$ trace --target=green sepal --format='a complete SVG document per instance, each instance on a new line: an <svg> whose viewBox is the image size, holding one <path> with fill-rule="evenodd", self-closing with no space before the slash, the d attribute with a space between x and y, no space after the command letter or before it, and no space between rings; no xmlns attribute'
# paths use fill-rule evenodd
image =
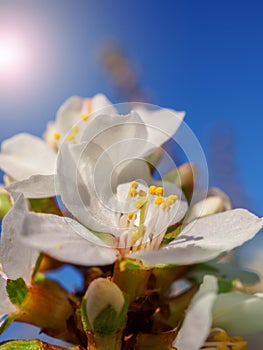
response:
<svg viewBox="0 0 263 350"><path fill-rule="evenodd" d="M45 198L29 199L30 207L31 211L37 212L41 213L54 214L61 216L62 216L62 214L58 206L54 197L49 197L51 198Z"/></svg>
<svg viewBox="0 0 263 350"><path fill-rule="evenodd" d="M152 268L150 267L146 267L141 264L139 260L123 259L120 261L116 261L114 267L113 282L116 283L121 290L128 295L130 305L137 297L145 296L148 287L148 282L151 274Z"/></svg>
<svg viewBox="0 0 263 350"><path fill-rule="evenodd" d="M233 287L233 282L228 280L220 279L217 280L218 286L218 294L231 292L232 291L234 286Z"/></svg>
<svg viewBox="0 0 263 350"><path fill-rule="evenodd" d="M2 323L0 327L0 336L16 319L17 315L11 315L7 317Z"/></svg>
<svg viewBox="0 0 263 350"><path fill-rule="evenodd" d="M28 291L25 281L24 282L23 278L19 278L15 280L9 280L7 281L6 290L9 298L11 302L15 305L20 306L24 301L27 295Z"/></svg>
<svg viewBox="0 0 263 350"><path fill-rule="evenodd" d="M178 184L179 174L177 169L173 169L167 173L163 176L163 181L166 181L174 184Z"/></svg>
<svg viewBox="0 0 263 350"><path fill-rule="evenodd" d="M254 272L247 269L244 269L229 263L210 262L205 264L199 264L191 268L189 275L190 278L198 282L198 283L202 283L203 277L207 274L211 274L220 279L226 281L231 281L238 280L242 283L246 285L252 285L258 283L260 279L257 273Z"/></svg>
<svg viewBox="0 0 263 350"><path fill-rule="evenodd" d="M1 190L0 193L0 220L3 219L3 218L12 207L12 202L10 196L5 190Z"/></svg>
<svg viewBox="0 0 263 350"><path fill-rule="evenodd" d="M83 298L81 305L80 311L81 315L81 319L83 327L86 332L91 331L91 327L89 322L88 319L86 312L86 304L87 300Z"/></svg>
<svg viewBox="0 0 263 350"><path fill-rule="evenodd" d="M161 243L161 247L164 247L169 244L169 243L177 238L181 232L183 228L181 224L180 226L179 226L175 228L174 227L168 228L168 229Z"/></svg>
<svg viewBox="0 0 263 350"><path fill-rule="evenodd" d="M96 231L92 231L92 233L100 239L106 244L111 247L115 247L116 245L116 240L114 236L108 233L105 233Z"/></svg>
<svg viewBox="0 0 263 350"><path fill-rule="evenodd" d="M129 270L139 269L142 265L138 263L134 262L130 260L125 260L125 268L123 269L131 269Z"/></svg>
<svg viewBox="0 0 263 350"><path fill-rule="evenodd" d="M127 315L128 305L128 299L124 294L124 299L125 299L123 307L120 314L118 315L115 309L110 306L106 307L95 319L93 325L93 329L94 333L99 335L102 336L111 336L117 332L118 330L123 328L125 320Z"/></svg>
<svg viewBox="0 0 263 350"><path fill-rule="evenodd" d="M0 350L66 350L67 348L62 347L51 344L46 343L41 341L42 340L14 340L6 342L0 344ZM85 349L80 346L76 346L68 348L68 350L83 350Z"/></svg>
<svg viewBox="0 0 263 350"><path fill-rule="evenodd" d="M149 280L148 287L150 289L158 290L160 294L164 294L168 290L172 283L182 277L186 272L189 268L188 266L184 266L182 265L180 266L172 264L165 264L161 265L158 265L153 268L151 276Z"/></svg>

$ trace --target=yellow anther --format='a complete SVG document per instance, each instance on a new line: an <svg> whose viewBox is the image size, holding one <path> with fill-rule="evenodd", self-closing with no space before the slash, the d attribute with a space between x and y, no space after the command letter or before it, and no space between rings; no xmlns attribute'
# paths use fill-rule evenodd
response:
<svg viewBox="0 0 263 350"><path fill-rule="evenodd" d="M81 117L81 118L83 121L87 121L89 117L90 116L86 114L82 114Z"/></svg>
<svg viewBox="0 0 263 350"><path fill-rule="evenodd" d="M164 198L162 197L159 197L155 198L155 199L154 203L158 206L159 206L164 202Z"/></svg>
<svg viewBox="0 0 263 350"><path fill-rule="evenodd" d="M135 188L130 188L128 192L128 193L131 197L135 197L137 194L137 192Z"/></svg>
<svg viewBox="0 0 263 350"><path fill-rule="evenodd" d="M156 190L156 186L150 186L148 190L149 194L154 195Z"/></svg>
<svg viewBox="0 0 263 350"><path fill-rule="evenodd" d="M138 193L140 197L145 197L146 196L146 192L144 190L140 190Z"/></svg>
<svg viewBox="0 0 263 350"><path fill-rule="evenodd" d="M79 131L79 127L76 125L75 124L72 128L72 132L74 133L78 133Z"/></svg>
<svg viewBox="0 0 263 350"><path fill-rule="evenodd" d="M58 250L62 249L62 244L58 244L55 246L56 250Z"/></svg>
<svg viewBox="0 0 263 350"><path fill-rule="evenodd" d="M133 189L137 189L138 187L138 183L136 181L132 181L130 184L130 188Z"/></svg>
<svg viewBox="0 0 263 350"><path fill-rule="evenodd" d="M217 344L217 350L230 350L230 347L227 345L223 343L219 344L221 343Z"/></svg>
<svg viewBox="0 0 263 350"><path fill-rule="evenodd" d="M164 192L164 191L163 187L157 187L155 190L155 195L163 196Z"/></svg>
<svg viewBox="0 0 263 350"><path fill-rule="evenodd" d="M219 332L215 334L214 337L213 337L215 341L222 342L229 342L231 339L227 334L226 332Z"/></svg>
<svg viewBox="0 0 263 350"><path fill-rule="evenodd" d="M58 141L59 139L60 141L60 137L61 137L59 133L57 132L56 131L53 135L54 139Z"/></svg>
<svg viewBox="0 0 263 350"><path fill-rule="evenodd" d="M135 213L134 212L130 212L129 214L128 212L128 220L132 220L134 216Z"/></svg>
<svg viewBox="0 0 263 350"><path fill-rule="evenodd" d="M69 134L67 137L67 140L70 141L74 140L75 136L73 134Z"/></svg>
<svg viewBox="0 0 263 350"><path fill-rule="evenodd" d="M171 204L174 204L176 201L178 197L177 195L171 195L166 198L170 201L168 202L171 202Z"/></svg>

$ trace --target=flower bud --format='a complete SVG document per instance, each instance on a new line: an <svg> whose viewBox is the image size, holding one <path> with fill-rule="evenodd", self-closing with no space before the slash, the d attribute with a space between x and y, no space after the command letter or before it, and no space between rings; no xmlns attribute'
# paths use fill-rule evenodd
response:
<svg viewBox="0 0 263 350"><path fill-rule="evenodd" d="M191 207L188 212L186 220L188 222L190 222L198 218L200 218L217 213L221 212L225 210L224 202L222 198L218 196L212 196L198 202Z"/></svg>
<svg viewBox="0 0 263 350"><path fill-rule="evenodd" d="M113 333L122 326L121 321L123 310L125 306L126 302L125 298L122 292L116 284L106 279L102 278L96 278L90 285L84 297L85 303L85 311L87 318L88 323L92 331L96 333L106 333L108 334ZM105 324L108 322L110 324Z"/></svg>
<svg viewBox="0 0 263 350"><path fill-rule="evenodd" d="M92 281L84 297L81 310L83 325L88 337L88 348L91 350L120 350L122 347L122 335L125 327L128 304L127 298L115 283L103 278L98 278Z"/></svg>

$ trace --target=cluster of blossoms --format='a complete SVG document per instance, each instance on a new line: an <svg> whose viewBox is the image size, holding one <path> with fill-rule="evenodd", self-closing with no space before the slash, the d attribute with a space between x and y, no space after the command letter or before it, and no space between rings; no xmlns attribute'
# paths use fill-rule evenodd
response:
<svg viewBox="0 0 263 350"><path fill-rule="evenodd" d="M161 146L175 134L183 121L184 113L163 109L151 110L144 106L134 105L127 115L120 115L104 95L99 94L89 99L73 97L66 101L58 111L55 122L50 122L43 139L27 134L20 134L3 142L0 155L0 167L4 172L5 187L0 190L0 214L3 218L0 251L0 334L14 321L23 322L38 326L43 333L66 342L69 349L160 350L247 349L246 336L263 332L263 295L247 293L249 286L259 281L256 273L242 269L221 260L227 253L254 237L263 226L263 220L244 209L232 209L228 196L216 188L208 189L206 197L196 194L196 170L194 164L186 163L164 175L161 182L153 178L153 168L162 158ZM70 293L57 281L51 280L47 272L60 268L66 264L73 266L83 276L83 287ZM64 349L66 345L56 346L37 340L16 340L0 344L0 349Z"/></svg>

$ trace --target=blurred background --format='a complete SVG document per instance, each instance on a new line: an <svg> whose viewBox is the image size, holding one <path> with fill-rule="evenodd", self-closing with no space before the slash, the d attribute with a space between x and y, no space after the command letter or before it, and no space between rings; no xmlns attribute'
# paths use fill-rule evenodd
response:
<svg viewBox="0 0 263 350"><path fill-rule="evenodd" d="M242 206L263 217L263 191L261 182L263 177L262 153L263 103L263 2L259 0L168 0L164 1L136 0L44 0L0 0L0 141L20 132L26 132L41 136L48 121L54 119L57 109L71 94L89 97L99 92L105 93L113 103L140 100L187 112L186 121L198 138L207 157L211 185L219 186L231 196L234 206ZM259 234L256 239L237 251L236 258L239 263L260 269L263 263L263 239Z"/></svg>

